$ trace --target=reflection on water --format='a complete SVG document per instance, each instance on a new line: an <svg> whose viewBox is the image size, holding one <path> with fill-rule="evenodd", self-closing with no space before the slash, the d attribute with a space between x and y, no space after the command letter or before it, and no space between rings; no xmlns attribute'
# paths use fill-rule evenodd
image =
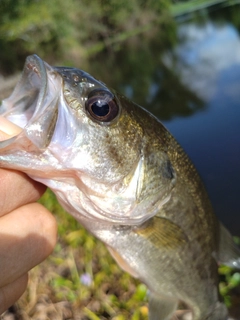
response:
<svg viewBox="0 0 240 320"><path fill-rule="evenodd" d="M217 215L232 232L240 236L240 198L239 194L240 168L240 43L239 35L240 23L240 5L209 12L201 12L193 19L178 23L177 30L172 29L171 41L167 41L169 34L165 38L154 35L155 39L142 37L135 40L135 46L127 44L116 53L107 58L103 56L99 58L105 62L100 64L93 63L91 72L136 102L148 109L162 120L166 127L171 131L193 160L205 183Z"/></svg>
<svg viewBox="0 0 240 320"><path fill-rule="evenodd" d="M175 57L174 63L168 55L164 58L169 67L174 67L185 86L194 91L204 104L204 109L188 118L175 118L164 123L176 137L188 153L197 167L204 181L218 217L236 234L240 236L240 199L239 195L240 167L240 52L239 32L230 19L223 21L221 14L221 24L214 16L205 23L200 25L193 22L188 22L179 26L178 32L180 39L185 39L173 50Z"/></svg>

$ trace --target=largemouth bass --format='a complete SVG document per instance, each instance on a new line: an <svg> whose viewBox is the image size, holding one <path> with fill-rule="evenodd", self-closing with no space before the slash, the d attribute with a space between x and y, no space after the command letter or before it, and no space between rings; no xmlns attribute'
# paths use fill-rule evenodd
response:
<svg viewBox="0 0 240 320"><path fill-rule="evenodd" d="M149 320L170 320L179 303L183 302L192 311L192 320L226 320L228 316L227 309L219 297L218 284L218 262L240 267L239 251L235 246L229 233L216 218L204 187L192 163L174 138L154 116L83 71L73 68L53 67L44 62L37 55L27 57L21 79L11 96L3 101L0 111L2 116L22 128L20 133L0 143L0 166L21 171L52 189L61 205L95 236L104 242L115 259L123 269L146 284L150 290L149 307Z"/></svg>

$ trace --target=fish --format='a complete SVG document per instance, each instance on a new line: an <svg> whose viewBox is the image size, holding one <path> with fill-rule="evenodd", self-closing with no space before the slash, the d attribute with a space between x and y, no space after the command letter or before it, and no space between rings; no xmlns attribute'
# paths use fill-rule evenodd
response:
<svg viewBox="0 0 240 320"><path fill-rule="evenodd" d="M91 233L105 244L113 257L122 269L147 285L149 292L149 320L170 320L181 302L191 311L192 320L227 320L228 312L219 295L218 263L226 264L236 268L240 267L240 251L234 243L231 235L216 217L204 186L194 166L187 155L175 139L159 120L146 110L115 91L82 70L76 68L51 66L36 55L27 56L20 80L10 96L3 101L0 110L0 115L20 128L20 132L12 137L0 142L0 167L18 170L49 187L55 194L60 204Z"/></svg>

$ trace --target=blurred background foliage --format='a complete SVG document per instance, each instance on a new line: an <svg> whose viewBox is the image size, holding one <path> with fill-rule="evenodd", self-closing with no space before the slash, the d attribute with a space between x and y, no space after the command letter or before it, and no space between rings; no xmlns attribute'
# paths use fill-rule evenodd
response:
<svg viewBox="0 0 240 320"><path fill-rule="evenodd" d="M97 52L115 47L123 40L141 32L151 29L152 34L154 24L159 30L159 24L161 24L164 32L164 27L168 24L170 19L169 8L171 3L170 0L162 0L158 1L150 0L146 1L138 0L93 0L89 2L88 0L71 0L67 1L61 0L0 0L0 70L6 73L21 68L26 56L34 51L38 53L43 59L48 59L49 63L59 61L72 64L78 66L81 60L91 56ZM168 31L168 36L172 33Z"/></svg>

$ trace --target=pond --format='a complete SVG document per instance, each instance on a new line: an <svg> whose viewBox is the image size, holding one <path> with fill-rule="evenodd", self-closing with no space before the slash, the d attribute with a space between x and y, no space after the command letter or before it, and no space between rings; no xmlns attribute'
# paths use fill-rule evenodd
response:
<svg viewBox="0 0 240 320"><path fill-rule="evenodd" d="M177 18L177 28L172 27L172 34L168 32L165 38L155 33L153 37L141 35L120 47L113 54L105 53L101 54L100 61L92 61L88 71L155 114L177 139L186 151L196 166L205 184L216 213L219 218L231 231L235 235L240 236L240 91L240 4L229 6L222 5Z"/></svg>

